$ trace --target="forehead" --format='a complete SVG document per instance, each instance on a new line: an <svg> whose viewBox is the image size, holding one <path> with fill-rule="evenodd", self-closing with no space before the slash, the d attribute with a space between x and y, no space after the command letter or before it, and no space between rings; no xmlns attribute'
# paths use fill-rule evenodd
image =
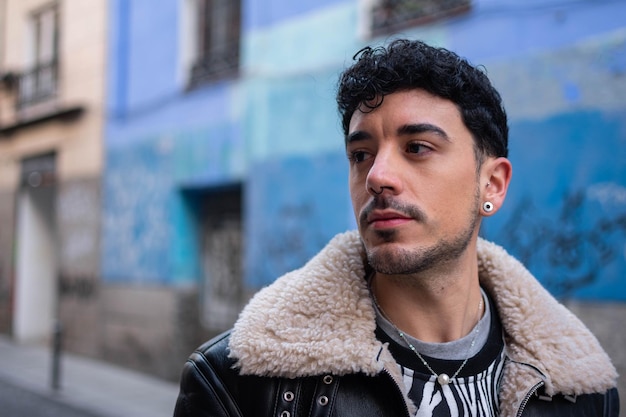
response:
<svg viewBox="0 0 626 417"><path fill-rule="evenodd" d="M373 128L377 126L387 128L405 124L426 123L437 126L445 130L451 129L456 130L467 130L462 120L460 112L456 104L449 100L434 95L420 89L396 92L382 97L378 97L370 102L362 103L355 111L350 120L348 133L352 133L357 130Z"/></svg>

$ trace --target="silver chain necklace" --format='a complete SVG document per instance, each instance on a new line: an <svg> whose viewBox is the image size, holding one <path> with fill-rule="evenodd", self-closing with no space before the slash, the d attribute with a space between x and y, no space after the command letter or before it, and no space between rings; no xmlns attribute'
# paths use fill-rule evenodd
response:
<svg viewBox="0 0 626 417"><path fill-rule="evenodd" d="M370 290L375 304L385 319L391 324L413 353L420 359L423 364L435 377L437 381L441 386L448 385L450 381L456 378L469 360L471 351L475 345L479 331L479 326L475 325L473 332L474 334L465 359L457 370L451 377L445 373L437 374L407 338L403 332L391 321L379 304L372 290ZM481 294L481 297L478 308L479 316L482 311L483 303L483 298Z"/></svg>

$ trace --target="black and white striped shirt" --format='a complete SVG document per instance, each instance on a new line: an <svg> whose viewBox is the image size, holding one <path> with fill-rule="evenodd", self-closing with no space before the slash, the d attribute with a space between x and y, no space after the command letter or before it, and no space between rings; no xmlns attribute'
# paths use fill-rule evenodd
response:
<svg viewBox="0 0 626 417"><path fill-rule="evenodd" d="M387 320L379 313L376 335L381 341L389 343L389 349L398 363L411 399L418 408L416 417L490 417L499 415L498 394L504 366L504 345L501 324L493 304L489 300L484 319L489 320L483 324L486 330L484 337L477 339L476 351L459 373L449 384L441 386L436 378L398 336L383 322ZM456 360L444 359L447 352L437 352L438 358L420 352L424 358L435 372L444 372L451 376L459 369L464 359ZM416 341L414 345L419 351L421 346L430 345L431 351L434 345ZM458 346L450 348L458 350ZM459 343L467 343L467 340Z"/></svg>
<svg viewBox="0 0 626 417"><path fill-rule="evenodd" d="M502 355L497 358L483 371L476 375L464 377L457 376L447 385L442 386L437 383L435 376L418 373L408 368L401 366L405 383L409 389L409 396L414 402L418 408L416 416L423 417L438 416L499 416L498 392L504 360Z"/></svg>

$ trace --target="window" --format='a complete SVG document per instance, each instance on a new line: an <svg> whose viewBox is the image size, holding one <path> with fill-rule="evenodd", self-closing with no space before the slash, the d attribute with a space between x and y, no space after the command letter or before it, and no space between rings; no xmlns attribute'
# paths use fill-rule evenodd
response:
<svg viewBox="0 0 626 417"><path fill-rule="evenodd" d="M191 0L192 4L193 16L195 21L191 21L194 30L191 69L189 80L190 88L206 82L224 78L235 75L238 71L239 63L240 17L240 0Z"/></svg>
<svg viewBox="0 0 626 417"><path fill-rule="evenodd" d="M58 71L58 14L56 6L52 5L32 13L29 23L28 31L29 35L27 57L26 70L18 75L18 96L17 105L18 109L26 107L49 99L55 96L57 91Z"/></svg>
<svg viewBox="0 0 626 417"><path fill-rule="evenodd" d="M378 35L387 34L413 26L430 22L469 11L471 3L471 0L377 0L374 4L371 10L371 35Z"/></svg>

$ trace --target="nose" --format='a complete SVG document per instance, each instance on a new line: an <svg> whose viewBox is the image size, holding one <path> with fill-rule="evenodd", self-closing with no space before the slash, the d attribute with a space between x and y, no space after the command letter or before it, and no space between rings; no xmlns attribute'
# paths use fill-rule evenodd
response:
<svg viewBox="0 0 626 417"><path fill-rule="evenodd" d="M366 184L367 192L372 195L379 195L385 192L393 194L399 194L402 190L402 183L400 174L401 166L400 161L396 160L392 152L386 151L379 151L375 156L366 178Z"/></svg>

